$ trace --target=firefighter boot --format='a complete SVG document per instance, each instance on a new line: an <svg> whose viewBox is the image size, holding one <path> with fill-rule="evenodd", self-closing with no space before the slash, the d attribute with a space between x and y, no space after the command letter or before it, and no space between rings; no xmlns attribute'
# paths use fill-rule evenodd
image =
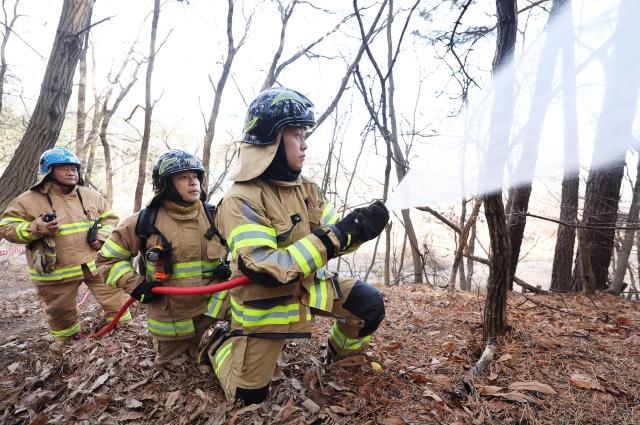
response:
<svg viewBox="0 0 640 425"><path fill-rule="evenodd" d="M227 324L223 322L223 324L216 327L208 341L204 346L199 352L197 356L197 364L207 366L213 369L211 358L222 343L228 339L230 335L229 334L230 332Z"/></svg>
<svg viewBox="0 0 640 425"><path fill-rule="evenodd" d="M54 337L54 341L50 344L50 350L56 354L61 355L63 355L67 346L71 342L73 338L65 337Z"/></svg>

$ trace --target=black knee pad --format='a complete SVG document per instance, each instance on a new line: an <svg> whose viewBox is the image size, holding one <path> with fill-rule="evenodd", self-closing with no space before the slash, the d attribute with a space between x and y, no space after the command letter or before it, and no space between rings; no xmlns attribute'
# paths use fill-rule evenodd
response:
<svg viewBox="0 0 640 425"><path fill-rule="evenodd" d="M266 399L268 395L269 389L270 384L268 384L262 388L254 389L248 389L237 387L235 395L236 400L242 400L246 405L262 403Z"/></svg>
<svg viewBox="0 0 640 425"><path fill-rule="evenodd" d="M343 305L345 309L365 321L364 326L360 331L358 335L360 337L368 336L374 332L385 317L385 312L383 296L380 291L368 283L363 281L357 280Z"/></svg>

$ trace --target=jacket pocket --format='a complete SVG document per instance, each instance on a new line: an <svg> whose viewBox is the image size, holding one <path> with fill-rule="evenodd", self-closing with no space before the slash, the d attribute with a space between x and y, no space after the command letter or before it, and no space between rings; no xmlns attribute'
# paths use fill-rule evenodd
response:
<svg viewBox="0 0 640 425"><path fill-rule="evenodd" d="M319 227L321 224L322 209L310 206L307 209L309 216L309 221L311 228Z"/></svg>

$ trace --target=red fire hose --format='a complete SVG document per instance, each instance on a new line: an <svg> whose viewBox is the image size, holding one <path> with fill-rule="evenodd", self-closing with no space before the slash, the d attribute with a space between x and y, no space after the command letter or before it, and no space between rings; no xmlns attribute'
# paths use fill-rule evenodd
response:
<svg viewBox="0 0 640 425"><path fill-rule="evenodd" d="M152 288L152 292L158 294L187 295L199 295L215 293L250 283L249 277L243 275L236 278L220 283L211 285L195 287L156 287ZM120 309L109 324L105 326L98 332L89 336L93 338L99 338L110 332L114 328L115 328L121 317L136 300L135 298L130 297Z"/></svg>

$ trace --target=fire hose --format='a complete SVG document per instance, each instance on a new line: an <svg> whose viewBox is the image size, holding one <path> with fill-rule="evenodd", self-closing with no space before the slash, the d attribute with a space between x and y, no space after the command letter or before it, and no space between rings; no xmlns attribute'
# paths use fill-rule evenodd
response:
<svg viewBox="0 0 640 425"><path fill-rule="evenodd" d="M236 278L220 283L206 286L188 287L156 287L152 288L152 292L156 294L187 295L198 295L211 294L247 284L251 281L247 276L243 275ZM131 296L123 305L115 316L113 317L112 321L96 333L89 335L92 338L100 338L114 329L122 316L133 303L137 300Z"/></svg>

